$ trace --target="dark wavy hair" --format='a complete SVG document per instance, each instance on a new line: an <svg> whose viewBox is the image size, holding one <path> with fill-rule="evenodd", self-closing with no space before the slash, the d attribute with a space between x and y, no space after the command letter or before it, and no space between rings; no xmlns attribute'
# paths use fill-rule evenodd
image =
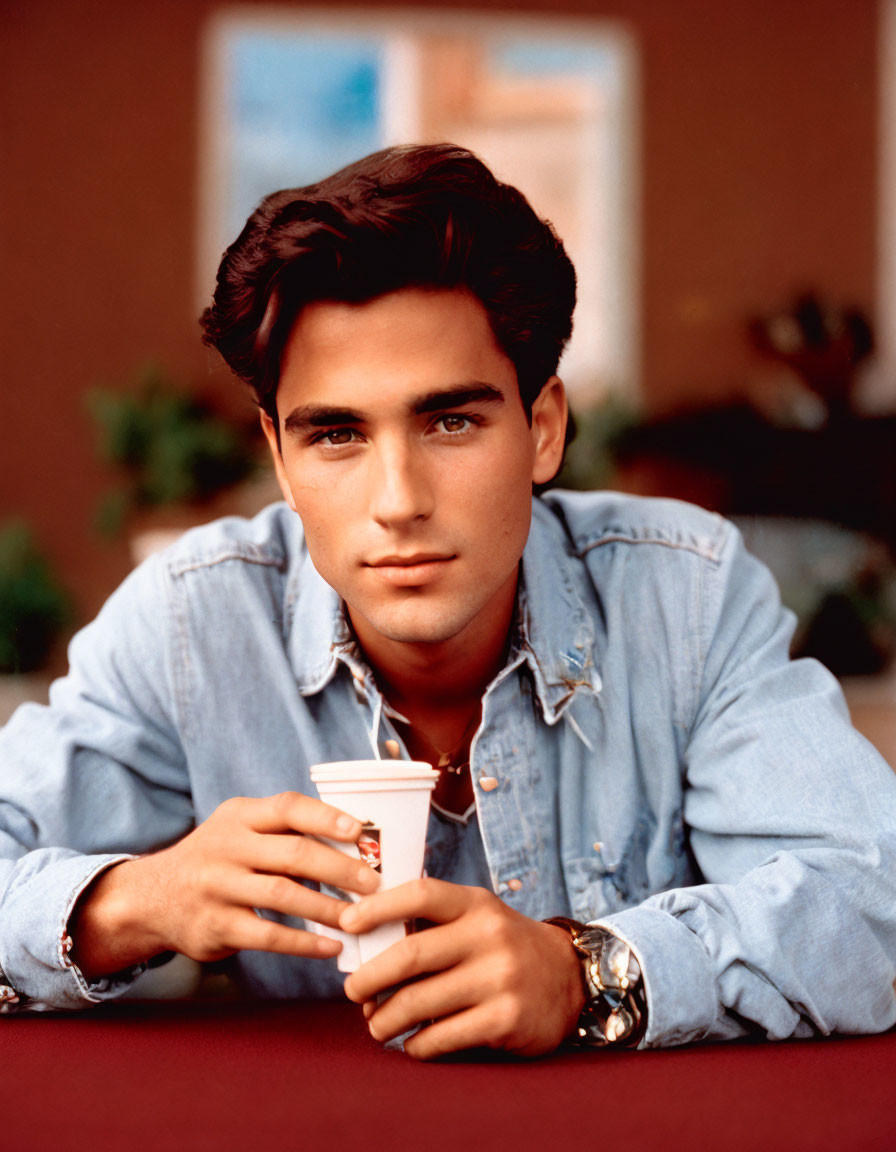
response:
<svg viewBox="0 0 896 1152"><path fill-rule="evenodd" d="M311 301L363 302L405 287L464 288L473 293L483 304L498 344L513 364L526 414L555 369L571 332L575 293L575 271L551 224L539 218L519 190L498 181L477 157L459 146L441 144L387 148L365 157L314 185L272 193L261 202L221 261L212 305L201 316L204 343L217 349L235 374L251 387L259 407L276 421L276 395L283 349L300 309Z"/></svg>

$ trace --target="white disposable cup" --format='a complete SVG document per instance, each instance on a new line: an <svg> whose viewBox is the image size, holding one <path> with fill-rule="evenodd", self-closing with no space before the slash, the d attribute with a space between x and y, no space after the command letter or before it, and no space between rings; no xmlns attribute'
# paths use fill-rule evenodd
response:
<svg viewBox="0 0 896 1152"><path fill-rule="evenodd" d="M379 836L381 891L422 876L430 795L440 774L427 763L402 760L358 760L315 765L309 770L322 800L346 812L372 828ZM385 924L367 933L355 935L309 921L309 927L320 934L342 941L343 948L336 961L340 971L350 972L405 936L405 923L398 921ZM326 843L360 860L358 845L327 839ZM357 901L361 896L348 892L350 899Z"/></svg>

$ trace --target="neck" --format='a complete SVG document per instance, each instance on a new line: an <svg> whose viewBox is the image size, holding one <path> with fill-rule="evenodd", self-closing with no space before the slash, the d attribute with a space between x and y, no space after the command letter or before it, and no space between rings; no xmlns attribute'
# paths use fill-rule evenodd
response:
<svg viewBox="0 0 896 1152"><path fill-rule="evenodd" d="M410 719L431 713L453 713L471 709L478 704L485 690L504 663L507 644L506 629L495 644L475 647L447 642L437 645L399 645L396 652L390 643L373 658L365 646L365 651L382 691L391 704Z"/></svg>
<svg viewBox="0 0 896 1152"><path fill-rule="evenodd" d="M413 721L428 715L470 711L478 705L486 688L505 662L509 636L515 609L516 589L515 583L503 609L488 620L477 619L470 628L447 640L436 643L411 643L391 640L369 630L365 621L352 621L359 642L384 694L393 706Z"/></svg>

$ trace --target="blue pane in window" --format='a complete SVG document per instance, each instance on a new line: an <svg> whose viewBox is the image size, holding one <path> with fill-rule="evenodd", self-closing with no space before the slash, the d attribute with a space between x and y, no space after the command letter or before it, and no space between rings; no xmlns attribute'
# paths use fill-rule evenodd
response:
<svg viewBox="0 0 896 1152"><path fill-rule="evenodd" d="M379 74L380 70L380 45L373 39L357 37L292 37L249 34L237 37L232 46L231 128L232 188L229 216L229 228L234 235L256 203L265 195L276 189L310 183L380 146Z"/></svg>
<svg viewBox="0 0 896 1152"><path fill-rule="evenodd" d="M503 71L518 75L606 75L614 71L616 62L613 52L608 47L597 45L584 45L564 40L546 42L529 39L511 39L496 46L492 58L495 65Z"/></svg>

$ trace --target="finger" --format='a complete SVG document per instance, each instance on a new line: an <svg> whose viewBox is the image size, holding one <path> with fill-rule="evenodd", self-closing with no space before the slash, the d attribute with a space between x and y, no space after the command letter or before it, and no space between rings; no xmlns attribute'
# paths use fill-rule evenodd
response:
<svg viewBox="0 0 896 1152"><path fill-rule="evenodd" d="M431 1060L470 1048L483 1047L495 1048L494 1039L490 1034L491 1018L486 1008L475 1007L436 1021L422 1028L403 1043L404 1051L414 1059Z"/></svg>
<svg viewBox="0 0 896 1152"><path fill-rule="evenodd" d="M309 888L288 877L248 873L240 873L233 877L227 892L227 899L235 904L248 909L263 909L283 915L308 920L334 928L338 927L338 917L348 904L344 901Z"/></svg>
<svg viewBox="0 0 896 1152"><path fill-rule="evenodd" d="M232 915L221 935L219 952L223 955L236 951L249 950L316 958L333 957L341 951L341 942L301 929L293 928L259 916L255 912L241 909L232 909ZM206 955L197 959L208 959Z"/></svg>
<svg viewBox="0 0 896 1152"><path fill-rule="evenodd" d="M368 1019L369 1031L374 1038L383 1043L416 1027L470 1008L478 999L463 970L454 969L421 979L402 986L380 1004Z"/></svg>
<svg viewBox="0 0 896 1152"><path fill-rule="evenodd" d="M496 899L483 889L462 886L424 877L366 897L345 911L339 926L346 931L357 933L366 932L386 922L427 919L440 925L457 919L471 907L485 899Z"/></svg>
<svg viewBox="0 0 896 1152"><path fill-rule="evenodd" d="M471 942L466 931L458 925L452 924L428 929L407 936L362 965L346 979L344 990L348 998L359 1003L375 998L378 994L423 976L453 968L469 955ZM343 926L345 913L338 918L338 927Z"/></svg>
<svg viewBox="0 0 896 1152"><path fill-rule="evenodd" d="M343 841L356 841L361 831L361 821L316 798L296 792L284 792L274 796L248 801L247 818L250 828L263 833L291 831L304 832Z"/></svg>
<svg viewBox="0 0 896 1152"><path fill-rule="evenodd" d="M265 834L254 836L244 850L244 863L257 871L284 876L300 877L362 894L375 892L381 881L381 876L358 858L355 853L347 853L322 842L313 835L291 834Z"/></svg>

